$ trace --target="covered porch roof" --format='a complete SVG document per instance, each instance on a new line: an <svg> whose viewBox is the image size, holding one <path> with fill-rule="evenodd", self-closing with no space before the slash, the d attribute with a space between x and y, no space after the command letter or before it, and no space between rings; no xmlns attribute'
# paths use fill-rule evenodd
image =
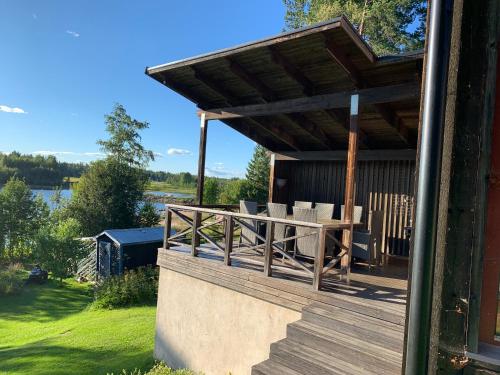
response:
<svg viewBox="0 0 500 375"><path fill-rule="evenodd" d="M211 119L219 119L239 132L274 152L293 151L317 151L346 150L348 145L349 125L349 101L352 94L360 92L359 135L359 148L364 149L401 149L416 148L420 95L420 85L423 55L421 51L402 55L378 57L345 17L340 17L327 22L253 42L187 59L147 68L146 74L192 101Z"/></svg>

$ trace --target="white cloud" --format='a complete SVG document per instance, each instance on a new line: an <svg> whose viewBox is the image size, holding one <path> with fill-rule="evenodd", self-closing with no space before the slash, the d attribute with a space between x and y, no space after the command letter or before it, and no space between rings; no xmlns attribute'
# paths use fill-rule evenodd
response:
<svg viewBox="0 0 500 375"><path fill-rule="evenodd" d="M169 150L168 148L167 154L172 156L173 155L190 155L193 153L189 150L176 148L170 148Z"/></svg>
<svg viewBox="0 0 500 375"><path fill-rule="evenodd" d="M35 151L31 153L34 155L39 155L46 156L50 155L55 156L80 156L93 157L97 157L97 158L106 156L106 154L101 152L84 152L64 151L42 150L38 151Z"/></svg>
<svg viewBox="0 0 500 375"><path fill-rule="evenodd" d="M213 167L208 167L205 169L206 175L212 177L231 178L238 177L240 178L244 176L243 172L239 171L230 170L226 169L224 163L217 162L219 163L213 163Z"/></svg>
<svg viewBox="0 0 500 375"><path fill-rule="evenodd" d="M18 107L10 107L6 105L0 105L0 111L9 113L26 114L27 112L22 109Z"/></svg>
<svg viewBox="0 0 500 375"><path fill-rule="evenodd" d="M162 153L158 152L153 152L154 156L160 158L164 157L164 155Z"/></svg>
<svg viewBox="0 0 500 375"><path fill-rule="evenodd" d="M77 32L69 30L66 30L66 33L76 38L80 37L80 34Z"/></svg>

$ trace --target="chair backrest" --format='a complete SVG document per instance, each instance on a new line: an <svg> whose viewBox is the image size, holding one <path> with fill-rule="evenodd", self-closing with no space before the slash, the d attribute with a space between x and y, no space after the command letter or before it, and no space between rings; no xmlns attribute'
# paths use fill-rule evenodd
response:
<svg viewBox="0 0 500 375"><path fill-rule="evenodd" d="M276 218L285 219L287 218L287 204L271 203L267 203L267 216ZM275 224L274 234L274 238L277 240L285 238L286 224Z"/></svg>
<svg viewBox="0 0 500 375"><path fill-rule="evenodd" d="M294 204L295 207L304 208L312 208L312 202L300 201L295 201Z"/></svg>
<svg viewBox="0 0 500 375"><path fill-rule="evenodd" d="M241 225L241 243L246 244L252 245L256 245L257 241L257 234L256 236L257 228L256 221L251 219L245 219L241 221L248 225L246 226ZM240 213L256 215L258 207L257 202L251 201L240 200Z"/></svg>
<svg viewBox="0 0 500 375"><path fill-rule="evenodd" d="M362 206L354 206L354 210L353 221L355 223L360 223L361 221L362 216L363 208ZM344 220L344 216L345 206L343 205L341 205L341 220Z"/></svg>
<svg viewBox="0 0 500 375"><path fill-rule="evenodd" d="M298 237L295 242L295 253L298 255L310 257L315 257L317 249L318 243L318 235L317 233L309 235L312 232L317 232L317 228L312 228L296 226L296 234ZM313 222L317 222L317 212L315 209L307 208L293 207L293 216L294 220L298 221Z"/></svg>
<svg viewBox="0 0 500 375"><path fill-rule="evenodd" d="M360 258L366 260L371 261L372 257L371 250L372 252L371 240L372 242L372 233L368 232L353 231L352 250L351 254L353 257Z"/></svg>
<svg viewBox="0 0 500 375"><path fill-rule="evenodd" d="M326 203L317 203L315 204L315 208L317 211L317 216L318 220L329 220L333 218L333 214L335 206L334 204Z"/></svg>

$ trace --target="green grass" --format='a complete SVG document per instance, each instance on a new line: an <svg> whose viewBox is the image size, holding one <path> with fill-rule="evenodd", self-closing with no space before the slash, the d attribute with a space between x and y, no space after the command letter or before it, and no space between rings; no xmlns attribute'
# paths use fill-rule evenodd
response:
<svg viewBox="0 0 500 375"><path fill-rule="evenodd" d="M165 182L151 181L150 181L147 187L147 190L152 191L159 191L169 193L174 193L195 194L196 192L196 188L194 187L177 186Z"/></svg>
<svg viewBox="0 0 500 375"><path fill-rule="evenodd" d="M94 375L105 374L109 372L120 373L122 369L132 370L136 368L146 370L150 368L154 362L152 357L154 340L155 307L151 306L112 310L90 310L86 307L92 299L89 286L67 280L62 287L52 281L42 286L27 286L19 296L0 297L0 374L35 374L39 375L48 374L54 375L63 374Z"/></svg>

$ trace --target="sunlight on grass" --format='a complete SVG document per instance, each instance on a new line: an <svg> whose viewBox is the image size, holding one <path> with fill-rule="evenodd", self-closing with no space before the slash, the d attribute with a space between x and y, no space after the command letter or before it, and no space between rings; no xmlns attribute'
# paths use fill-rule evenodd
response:
<svg viewBox="0 0 500 375"><path fill-rule="evenodd" d="M18 296L2 298L0 308L0 374L87 374L97 375L109 372L120 373L122 369L148 369L153 363L155 307L150 306L113 310L88 310L87 305L92 300L88 285L80 285L72 281L66 281L62 287L53 282L40 286L29 286Z"/></svg>

